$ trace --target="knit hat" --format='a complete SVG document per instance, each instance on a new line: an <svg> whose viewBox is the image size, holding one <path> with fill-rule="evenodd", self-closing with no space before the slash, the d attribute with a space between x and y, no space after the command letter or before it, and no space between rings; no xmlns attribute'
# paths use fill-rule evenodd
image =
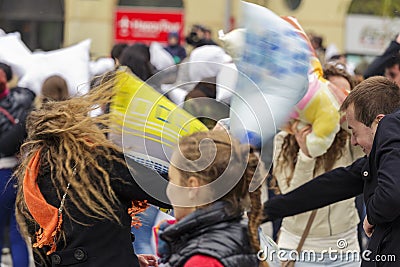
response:
<svg viewBox="0 0 400 267"><path fill-rule="evenodd" d="M179 33L177 32L171 32L168 34L168 38L177 38L179 41Z"/></svg>

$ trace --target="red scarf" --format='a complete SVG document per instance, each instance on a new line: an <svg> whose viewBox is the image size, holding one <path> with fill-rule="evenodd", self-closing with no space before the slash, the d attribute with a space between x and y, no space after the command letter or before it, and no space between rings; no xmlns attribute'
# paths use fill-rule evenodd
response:
<svg viewBox="0 0 400 267"><path fill-rule="evenodd" d="M0 94L0 99L4 98L5 97L9 94L9 90L7 88L2 92Z"/></svg>

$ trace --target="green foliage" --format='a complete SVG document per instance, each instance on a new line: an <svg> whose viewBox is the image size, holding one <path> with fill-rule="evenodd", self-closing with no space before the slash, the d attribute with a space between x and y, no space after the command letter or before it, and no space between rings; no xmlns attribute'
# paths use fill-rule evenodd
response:
<svg viewBox="0 0 400 267"><path fill-rule="evenodd" d="M350 5L348 13L353 14L378 15L376 16L400 17L400 0L353 0Z"/></svg>

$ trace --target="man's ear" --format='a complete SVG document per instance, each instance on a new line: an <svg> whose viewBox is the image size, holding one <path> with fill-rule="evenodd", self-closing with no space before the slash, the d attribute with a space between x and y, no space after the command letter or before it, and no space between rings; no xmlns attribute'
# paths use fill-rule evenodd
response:
<svg viewBox="0 0 400 267"><path fill-rule="evenodd" d="M376 117L377 122L379 123L381 119L386 115L384 114L378 114Z"/></svg>

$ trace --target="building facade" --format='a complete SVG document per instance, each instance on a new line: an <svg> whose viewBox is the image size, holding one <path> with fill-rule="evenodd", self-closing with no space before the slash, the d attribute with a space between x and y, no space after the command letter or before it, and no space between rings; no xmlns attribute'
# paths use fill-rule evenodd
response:
<svg viewBox="0 0 400 267"><path fill-rule="evenodd" d="M121 7L134 8L138 6L152 6L157 9L181 9L184 17L184 27L183 32L187 34L192 24L203 24L211 29L213 38L217 41L217 33L221 28L226 32L239 24L239 0L233 0L108 0L18 0L0 0L0 27L7 31L20 31L24 40L32 50L38 49L49 50L73 44L88 38L92 39L91 53L93 57L107 56L115 42L115 18L116 10ZM321 1L317 0L281 0L277 1L267 0L252 0L251 2L266 6L279 15L292 15L298 19L306 31L313 32L322 36L327 43L334 43L342 51L344 47L345 21L350 0Z"/></svg>

